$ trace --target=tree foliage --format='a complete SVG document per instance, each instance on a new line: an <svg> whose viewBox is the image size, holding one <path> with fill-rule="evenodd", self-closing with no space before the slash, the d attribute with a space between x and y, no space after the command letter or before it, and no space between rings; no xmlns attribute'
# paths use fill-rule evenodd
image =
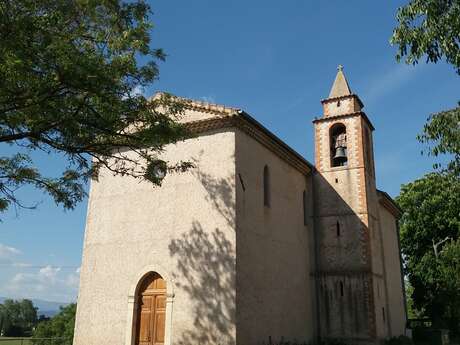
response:
<svg viewBox="0 0 460 345"><path fill-rule="evenodd" d="M414 292L414 289L410 283L410 281L406 279L404 283L405 285L405 295L406 299L407 315L408 319L418 319L423 317L423 313L418 310L417 309L414 305L414 302L412 297Z"/></svg>
<svg viewBox="0 0 460 345"><path fill-rule="evenodd" d="M453 65L459 75L460 73L460 0L412 0L405 6L398 9L397 16L398 26L394 31L391 42L399 46L397 58L399 60L405 57L406 62L410 64L416 64L422 57L426 57L426 61L435 63L444 58L449 63Z"/></svg>
<svg viewBox="0 0 460 345"><path fill-rule="evenodd" d="M426 57L426 62L435 63L443 59L455 68L456 72L460 75L460 0L412 0L405 6L398 9L397 18L398 24L390 41L398 46L397 60L405 59L407 64L417 64L420 59ZM453 155L452 159L446 168L459 176L460 168L460 107L457 108L440 112L430 116L422 134L418 138L421 142L430 144L432 148L428 148L428 153L436 156L444 154Z"/></svg>
<svg viewBox="0 0 460 345"><path fill-rule="evenodd" d="M429 117L427 122L424 126L423 133L418 136L419 141L431 145L428 150L428 153L434 156L448 155L452 158L445 169L460 176L460 107L457 108L433 114ZM435 169L442 166L439 164L435 164Z"/></svg>
<svg viewBox="0 0 460 345"><path fill-rule="evenodd" d="M460 230L460 179L455 174L447 174L431 173L420 179L402 186L401 192L396 201L403 211L401 222L401 246L404 259L405 270L411 285L414 289L412 295L415 309L432 318L434 322L448 321L458 323L460 315L460 302L459 276L460 244L459 240ZM446 239L450 238L438 245L436 254L433 246Z"/></svg>
<svg viewBox="0 0 460 345"><path fill-rule="evenodd" d="M7 299L0 306L0 334L7 336L27 336L31 334L33 328L37 322L37 308L34 307L32 301L25 299L18 301Z"/></svg>
<svg viewBox="0 0 460 345"><path fill-rule="evenodd" d="M37 325L32 338L59 338L54 341L37 339L32 341L34 345L72 345L75 323L76 304L69 304L67 307L61 307L60 312L49 320L41 322Z"/></svg>
<svg viewBox="0 0 460 345"><path fill-rule="evenodd" d="M53 197L56 203L70 210L85 196L84 184L88 178L97 177L101 166L115 174L127 175L156 184L162 183L158 169L173 171L186 169L191 165L186 162L167 164L158 158L165 145L186 138L186 130L176 121L182 110L181 102L166 94L149 101L137 91L158 79L158 62L166 58L162 50L151 48L151 8L142 0L127 1L119 0L2 0L0 4L0 144L11 145L16 153L9 156L0 156L0 212L12 205L30 207L18 199L16 191L23 186L29 185L41 189ZM32 151L42 151L62 157L67 164L61 176L46 176L34 163L30 156Z"/></svg>

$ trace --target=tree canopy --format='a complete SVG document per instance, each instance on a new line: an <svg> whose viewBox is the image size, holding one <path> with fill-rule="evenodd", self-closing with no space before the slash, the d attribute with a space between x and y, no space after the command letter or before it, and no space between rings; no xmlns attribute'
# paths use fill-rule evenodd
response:
<svg viewBox="0 0 460 345"><path fill-rule="evenodd" d="M403 186L400 195L395 199L403 211L401 222L401 245L404 262L405 270L413 290L412 296L415 309L430 317L436 322L446 321L459 323L460 317L460 289L458 277L460 276L460 214L459 210L460 200L460 179L452 174L431 173L422 178Z"/></svg>
<svg viewBox="0 0 460 345"><path fill-rule="evenodd" d="M61 307L60 312L49 320L41 322L37 325L32 338L62 338L53 343L64 345L72 345L75 323L76 304L69 304L67 307ZM50 341L47 339L39 339L33 340L33 344L38 345L49 345Z"/></svg>
<svg viewBox="0 0 460 345"><path fill-rule="evenodd" d="M33 328L37 322L37 309L29 299L25 299L18 301L7 299L0 306L0 334L7 336L27 336L31 334Z"/></svg>
<svg viewBox="0 0 460 345"><path fill-rule="evenodd" d="M398 25L394 31L390 42L398 46L397 61L404 59L406 63L417 64L421 58L425 58L426 62L435 63L443 59L454 67L456 71L460 76L460 0L412 0L406 6L399 8L397 15ZM446 169L452 171L458 175L460 171L460 106L452 109L433 114L428 119L428 123L424 126L423 133L417 138L422 142L430 145L428 153L435 156L446 154L452 157Z"/></svg>
<svg viewBox="0 0 460 345"><path fill-rule="evenodd" d="M158 158L165 145L184 139L188 134L177 121L183 107L177 99L166 94L149 101L139 90L155 81L159 75L157 63L165 58L163 50L151 48L151 9L144 1L100 0L21 0L5 0L0 2L0 144L13 146L13 155L0 157L0 212L12 206L33 207L33 204L26 204L17 197L17 190L29 184L46 192L59 204L68 209L73 208L85 195L84 183L90 178L97 178L101 166L115 174L128 175L157 185L161 183L162 172L188 169L188 162L170 164ZM67 163L60 176L47 176L33 163L32 151L41 151L62 157Z"/></svg>

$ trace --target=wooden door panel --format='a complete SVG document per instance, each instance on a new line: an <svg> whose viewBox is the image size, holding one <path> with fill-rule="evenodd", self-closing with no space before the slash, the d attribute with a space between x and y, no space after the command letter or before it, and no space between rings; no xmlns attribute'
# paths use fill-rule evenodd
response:
<svg viewBox="0 0 460 345"><path fill-rule="evenodd" d="M157 295L155 301L155 310L164 310L166 307L166 296L164 295Z"/></svg>
<svg viewBox="0 0 460 345"><path fill-rule="evenodd" d="M151 314L150 310L145 312L141 312L140 317L139 338L139 343L142 344L149 344L151 339L150 338L150 334L151 334L150 330L151 326L150 327L151 321Z"/></svg>
<svg viewBox="0 0 460 345"><path fill-rule="evenodd" d="M165 313L163 312L156 312L155 315L155 324L154 328L155 330L155 334L153 343L156 345L164 344L165 324Z"/></svg>
<svg viewBox="0 0 460 345"><path fill-rule="evenodd" d="M166 282L162 279L156 279L155 281L155 285L154 285L156 289L166 289Z"/></svg>
<svg viewBox="0 0 460 345"><path fill-rule="evenodd" d="M142 296L141 301L141 311L150 311L152 307L152 296Z"/></svg>

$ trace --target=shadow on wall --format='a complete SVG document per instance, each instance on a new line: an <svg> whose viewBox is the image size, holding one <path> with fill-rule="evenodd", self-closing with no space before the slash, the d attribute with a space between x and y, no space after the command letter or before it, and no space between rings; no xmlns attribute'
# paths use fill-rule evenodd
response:
<svg viewBox="0 0 460 345"><path fill-rule="evenodd" d="M353 195L354 186L348 171L344 171L335 182L335 187L319 173L315 175L316 203L315 207L316 221L315 237L317 252L316 262L317 266L315 274L318 292L318 310L320 322L320 336L324 339L330 338L373 339L376 335L376 323L379 323L389 332L388 311L385 295L385 287L381 275L374 277L372 273L373 260L379 261L383 260L381 251L376 249L382 244L380 231L376 220L370 220L371 226L366 225L356 212L341 196L336 189L341 186L342 192ZM374 284L378 285L379 296L374 296Z"/></svg>
<svg viewBox="0 0 460 345"><path fill-rule="evenodd" d="M315 176L316 194L316 218L318 227L315 231L317 253L314 274L317 284L317 316L320 321L320 334L323 338L340 337L359 339L375 338L376 317L383 318L384 327L389 329L383 282L381 278L376 278L380 303L376 309L373 287L372 262L370 258L374 248L369 242L382 243L377 224L373 223L368 227L329 182L319 174ZM235 234L228 231L235 228L235 176L215 177L196 168L193 172L194 177L198 179L207 193L205 199L219 214L224 221L208 227L196 220L191 225L189 230L169 243L169 252L177 266L173 275L178 290L185 292L192 306L193 328L184 331L175 337L174 342L182 345L191 344L234 344L236 339L235 329L236 317L235 303L236 297ZM351 178L343 175L344 181L340 181L344 188L352 187ZM381 309L383 313L375 313ZM379 256L377 251L374 255Z"/></svg>
<svg viewBox="0 0 460 345"><path fill-rule="evenodd" d="M179 238L172 241L169 246L170 255L177 258L177 273L172 277L184 283L176 283L177 287L186 292L193 304L194 322L194 329L185 331L178 340L174 340L179 344L233 344L235 338L232 326L235 321L235 256L233 245L226 237L224 233L217 228L213 232L205 231L198 222L194 222L190 231L184 234Z"/></svg>
<svg viewBox="0 0 460 345"><path fill-rule="evenodd" d="M169 248L170 255L177 261L176 273L172 274L178 288L188 294L188 298L193 305L194 328L184 331L174 342L182 345L195 344L235 344L235 332L234 328L235 320L235 249L233 241L229 239L224 231L216 227L212 230L204 228L200 222L194 221L189 231L178 238L171 241ZM234 196L234 181L232 176L225 178L216 178L197 169L192 172L201 183L207 192L206 199L223 218L227 226L234 229L235 220L234 211L235 207Z"/></svg>
<svg viewBox="0 0 460 345"><path fill-rule="evenodd" d="M206 200L214 206L214 207L226 221L229 226L234 228L235 224L235 185L234 176L226 177L227 178L221 177L217 178L208 173L196 169L192 171L194 177L198 179L206 191L207 191ZM198 160L194 160L194 165L199 166ZM200 156L203 154L201 151ZM230 158L234 159L234 156Z"/></svg>

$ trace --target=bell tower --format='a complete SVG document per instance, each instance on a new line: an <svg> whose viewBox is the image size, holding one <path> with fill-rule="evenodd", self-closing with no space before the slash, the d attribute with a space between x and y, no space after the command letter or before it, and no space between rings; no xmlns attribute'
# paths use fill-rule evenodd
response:
<svg viewBox="0 0 460 345"><path fill-rule="evenodd" d="M321 338L340 338L352 343L374 343L389 334L385 321L387 307L386 288L380 224L378 218L378 205L373 154L372 135L374 128L363 110L364 105L358 96L352 92L340 65L328 98L321 101L323 108L323 116L314 120L315 136L315 158L316 172L314 177L315 189L315 243L316 269L314 273L317 293L317 315L319 320L318 333Z"/></svg>

